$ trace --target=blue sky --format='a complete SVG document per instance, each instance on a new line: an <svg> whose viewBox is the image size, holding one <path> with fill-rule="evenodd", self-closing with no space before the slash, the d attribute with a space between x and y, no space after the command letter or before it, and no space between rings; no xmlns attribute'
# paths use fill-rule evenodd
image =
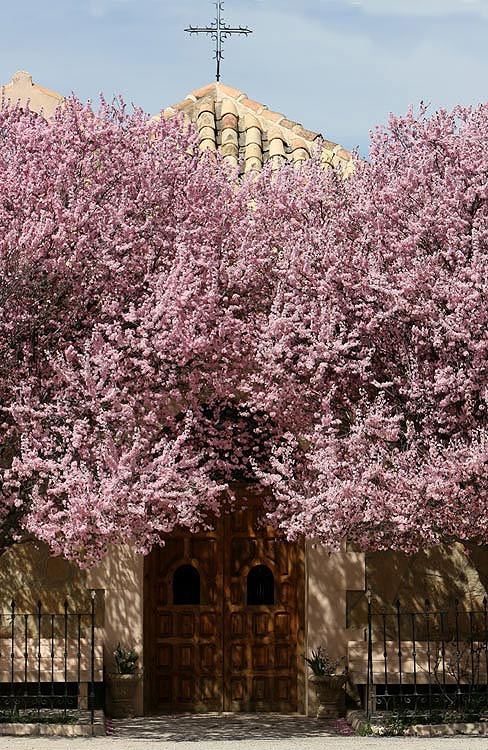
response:
<svg viewBox="0 0 488 750"><path fill-rule="evenodd" d="M357 146L367 155L369 131L375 124L385 122L389 112L403 113L411 103L429 102L432 109L457 103L474 104L488 99L488 0L252 0L225 0L224 18L230 25L247 25L254 30L249 38L236 37L226 42L221 81L246 92L253 99L258 100L349 148ZM81 99L97 99L101 90L108 96L117 94L153 113L182 99L190 91L214 80L211 39L191 37L182 31L188 24L205 25L215 17L214 4L207 0L26 0L2 4L2 42L0 46L0 83L7 83L17 69L29 70L35 82L64 94L74 91Z"/></svg>

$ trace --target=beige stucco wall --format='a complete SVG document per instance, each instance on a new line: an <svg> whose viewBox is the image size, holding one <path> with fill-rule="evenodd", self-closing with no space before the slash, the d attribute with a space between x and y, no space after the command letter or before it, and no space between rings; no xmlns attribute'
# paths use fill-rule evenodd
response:
<svg viewBox="0 0 488 750"><path fill-rule="evenodd" d="M459 544L446 545L424 550L410 556L397 552L388 551L361 553L345 551L330 555L327 549L319 545L307 544L307 618L306 649L308 653L320 645L324 646L333 658L347 656L349 643L349 667L352 681L362 683L366 674L367 652L367 588L371 591L374 612L395 611L395 604L399 599L403 611L422 611L428 598L433 610L448 610L458 600L460 609L480 610L488 590L488 549L480 547L468 552ZM308 713L314 713L315 703L313 691L308 692ZM382 632L376 632L376 626L381 627L381 620L373 618L373 637L382 638ZM417 635L422 637L419 620Z"/></svg>
<svg viewBox="0 0 488 750"><path fill-rule="evenodd" d="M40 599L43 611L62 613L65 599L68 603L70 611L90 611L91 591L96 590L96 624L103 640L103 662L107 671L114 669L113 652L118 643L125 648L135 648L140 656L140 666L143 667L143 557L137 554L129 547L113 547L98 567L85 571L60 557L51 556L48 546L37 542L28 542L16 545L5 552L0 558L0 611L6 612L10 610L10 603L14 598L17 611L34 613ZM137 712L142 715L142 682L137 695Z"/></svg>
<svg viewBox="0 0 488 750"><path fill-rule="evenodd" d="M427 598L433 609L447 609L458 598L460 608L476 610L482 606L482 601L488 590L488 552L486 548L480 547L470 552L466 552L461 544L452 544L423 550L411 556L399 552L385 551L366 553L365 560L366 584L371 591L373 608L377 611L391 611L399 600L404 611L418 611L423 609ZM348 620L353 628L366 624L367 608L366 596L353 599L349 597L348 608Z"/></svg>
<svg viewBox="0 0 488 750"><path fill-rule="evenodd" d="M365 557L363 553L343 551L330 553L329 549L321 545L308 542L306 548L306 650L307 654L319 646L326 648L331 658L336 659L347 657L347 642L353 640L360 640L364 638L364 628L347 627L347 611L348 591L363 592L365 588ZM313 714L316 709L314 691L308 689L307 702L307 714Z"/></svg>
<svg viewBox="0 0 488 750"><path fill-rule="evenodd" d="M113 652L119 642L123 648L134 648L139 655L139 666L143 670L143 602L144 558L127 545L111 548L101 564L87 572L87 582L89 587L97 590L104 589L104 629L103 633L104 649L104 663L107 671L114 670ZM143 686L141 681L138 687L136 706L137 715L143 715Z"/></svg>
<svg viewBox="0 0 488 750"><path fill-rule="evenodd" d="M308 628L307 637L308 648L322 644L334 655L344 655L348 640L363 639L367 620L367 603L365 592L367 588L371 589L373 605L377 611L391 610L399 599L404 610L418 610L424 607L425 600L429 599L433 608L444 608L458 599L462 608L479 608L488 591L488 548L480 547L468 552L459 544L440 546L424 550L410 556L400 552L384 551L361 553L343 551L330 555L325 547L308 544L307 551Z"/></svg>
<svg viewBox="0 0 488 750"><path fill-rule="evenodd" d="M43 610L51 612L62 612L64 600L68 601L70 610L82 608L89 612L90 600L86 574L73 564L59 557L53 557L45 544L38 542L18 543L0 556L0 611L9 611L11 600L15 600L17 610L25 612L35 612L40 599Z"/></svg>
<svg viewBox="0 0 488 750"><path fill-rule="evenodd" d="M347 613L347 590L365 591L365 555L361 553L341 551L332 554L324 546L307 543L307 633L306 637L308 651L320 645L324 646L333 658L339 658L346 655L347 641L363 637L363 629L347 627L346 617Z"/></svg>
<svg viewBox="0 0 488 750"><path fill-rule="evenodd" d="M4 98L14 105L18 103L23 107L28 106L31 111L38 114L42 113L48 119L63 101L62 96L45 88L33 83L31 75L24 71L17 71L13 76L12 81L0 87L0 103Z"/></svg>
<svg viewBox="0 0 488 750"><path fill-rule="evenodd" d="M460 544L426 550L411 556L393 552L358 553L344 550L331 555L325 547L308 543L306 547L306 626L304 650L308 653L320 645L326 647L333 659L347 655L348 642L354 641L364 646L367 617L365 590L370 586L376 610L391 609L399 598L405 609L421 609L427 596L434 607L444 608L457 597L465 608L479 608L488 589L488 550L480 547L467 555ZM19 611L35 611L39 599L45 610L61 612L65 599L71 608L88 610L92 588L97 591L96 604L97 618L104 644L104 665L109 671L114 667L113 652L118 642L125 648L134 647L140 655L140 665L143 669L143 616L144 558L128 546L111 548L101 565L87 572L61 558L51 556L46 545L34 541L14 546L0 557L0 610L7 611L14 597ZM313 714L315 707L314 694L305 687L307 693L306 710ZM141 682L137 699L137 713L143 713L143 687Z"/></svg>

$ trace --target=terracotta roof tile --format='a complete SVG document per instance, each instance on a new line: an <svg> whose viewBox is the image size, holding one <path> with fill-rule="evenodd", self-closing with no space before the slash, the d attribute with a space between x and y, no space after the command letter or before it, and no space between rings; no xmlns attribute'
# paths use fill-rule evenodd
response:
<svg viewBox="0 0 488 750"><path fill-rule="evenodd" d="M341 148L336 152L337 156L346 161L350 161L351 157L351 156L350 152L342 148Z"/></svg>
<svg viewBox="0 0 488 750"><path fill-rule="evenodd" d="M278 127L274 125L271 125L268 129L268 138L271 142L274 138L283 138L283 131Z"/></svg>
<svg viewBox="0 0 488 750"><path fill-rule="evenodd" d="M270 143L269 150L269 154L270 158L277 157L281 157L286 158L284 146L282 139L274 138Z"/></svg>
<svg viewBox="0 0 488 750"><path fill-rule="evenodd" d="M238 158L238 144L231 141L227 141L227 142L222 144L221 151L224 157L233 157Z"/></svg>
<svg viewBox="0 0 488 750"><path fill-rule="evenodd" d="M237 117L238 113L236 103L231 99L226 98L222 100L221 106L221 110L222 116L230 114Z"/></svg>
<svg viewBox="0 0 488 750"><path fill-rule="evenodd" d="M229 128L238 131L238 119L237 115L229 112L223 115L221 119L222 121L222 130Z"/></svg>
<svg viewBox="0 0 488 750"><path fill-rule="evenodd" d="M208 126L204 126L201 128L199 128L199 136L200 140L211 139L215 145L215 132L214 127Z"/></svg>
<svg viewBox="0 0 488 750"><path fill-rule="evenodd" d="M268 110L266 112L266 119L272 122L277 123L285 119L283 114L281 113L276 112Z"/></svg>
<svg viewBox="0 0 488 750"><path fill-rule="evenodd" d="M307 141L313 141L321 136L317 133L306 129L298 124L293 127L293 131L299 136Z"/></svg>
<svg viewBox="0 0 488 750"><path fill-rule="evenodd" d="M214 113L207 110L205 110L198 115L197 120L197 126L199 130L201 127L210 126L215 129L215 117Z"/></svg>
<svg viewBox="0 0 488 750"><path fill-rule="evenodd" d="M324 137L320 136L321 144L326 148L332 151L333 149L337 147L338 144L335 143L323 138Z"/></svg>
<svg viewBox="0 0 488 750"><path fill-rule="evenodd" d="M246 97L247 95L241 91L221 83L217 84L214 83L209 85L212 87L218 85L221 93L223 94L227 94L233 98Z"/></svg>
<svg viewBox="0 0 488 750"><path fill-rule="evenodd" d="M253 114L248 112L244 116L244 121L243 125L245 130L252 128L258 128L260 131L260 123L257 117Z"/></svg>
<svg viewBox="0 0 488 750"><path fill-rule="evenodd" d="M252 100L244 92L220 83L213 83L193 91L186 99L185 112L196 125L202 139L203 116L202 111L211 112L209 100L215 103L215 115L213 124L205 117L205 128L214 127L216 148L220 150L224 158L228 160L234 165L238 156L244 172L259 169L270 158L274 168L285 160L298 163L325 147L324 164L337 165L345 171L353 168L351 155L339 145L326 139L320 134L305 128L299 123L288 119L282 114L273 110L269 110L265 104ZM209 132L205 129L205 143L208 148Z"/></svg>
<svg viewBox="0 0 488 750"><path fill-rule="evenodd" d="M264 107L261 103L256 102L247 98L245 98L240 100L240 103L245 107L257 113L259 113L263 111Z"/></svg>
<svg viewBox="0 0 488 750"><path fill-rule="evenodd" d="M306 143L300 138L295 138L291 143L291 150L293 151L299 149L305 149L308 153L308 148Z"/></svg>
<svg viewBox="0 0 488 750"><path fill-rule="evenodd" d="M280 122L280 125L284 128L291 130L298 124L294 121L288 120L287 118L283 118Z"/></svg>
<svg viewBox="0 0 488 750"><path fill-rule="evenodd" d="M194 105L194 103L190 100L186 99L174 105L171 108L177 111L189 111Z"/></svg>
<svg viewBox="0 0 488 750"><path fill-rule="evenodd" d="M229 143L234 143L238 148L238 143L239 141L238 136L238 132L233 129L229 128L222 130L221 141L222 145Z"/></svg>
<svg viewBox="0 0 488 750"><path fill-rule="evenodd" d="M216 144L214 139L212 138L208 138L200 140L199 145L199 150L202 151L209 149L213 151L216 149Z"/></svg>
<svg viewBox="0 0 488 750"><path fill-rule="evenodd" d="M195 90L190 93L186 98L192 97L194 101L198 100L207 94L212 93L215 84L209 84L205 86Z"/></svg>
<svg viewBox="0 0 488 750"><path fill-rule="evenodd" d="M255 158L262 162L262 149L260 143L247 143L245 149L245 155L246 159Z"/></svg>
<svg viewBox="0 0 488 750"><path fill-rule="evenodd" d="M253 171L257 171L261 170L262 166L262 161L255 157L249 157L251 158L246 158L245 162L244 171L247 173Z"/></svg>
<svg viewBox="0 0 488 750"><path fill-rule="evenodd" d="M215 114L215 101L210 97L206 97L200 101L197 110L199 116L203 113L210 113Z"/></svg>

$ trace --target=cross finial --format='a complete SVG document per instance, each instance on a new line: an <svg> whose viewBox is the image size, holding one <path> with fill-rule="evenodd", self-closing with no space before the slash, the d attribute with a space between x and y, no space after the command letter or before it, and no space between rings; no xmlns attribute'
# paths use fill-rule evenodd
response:
<svg viewBox="0 0 488 750"><path fill-rule="evenodd" d="M216 80L220 81L220 64L223 59L223 41L228 37L236 34L247 35L253 32L247 27L240 26L238 27L231 27L225 23L222 16L224 1L220 0L215 3L216 9L216 17L212 23L206 27L195 27L190 25L185 31L191 34L207 34L215 41L216 45L214 57L216 61Z"/></svg>

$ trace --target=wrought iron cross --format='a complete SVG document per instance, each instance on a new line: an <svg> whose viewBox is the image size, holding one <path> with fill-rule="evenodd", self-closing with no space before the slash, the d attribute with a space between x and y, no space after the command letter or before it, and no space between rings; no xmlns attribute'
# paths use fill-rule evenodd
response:
<svg viewBox="0 0 488 750"><path fill-rule="evenodd" d="M195 27L190 25L185 31L191 34L207 34L215 41L216 45L214 57L216 61L216 80L220 81L220 64L223 59L223 41L228 37L232 35L247 35L253 32L247 27L240 26L238 27L231 27L224 22L222 15L224 2L221 0L215 3L217 14L213 22L208 27Z"/></svg>

